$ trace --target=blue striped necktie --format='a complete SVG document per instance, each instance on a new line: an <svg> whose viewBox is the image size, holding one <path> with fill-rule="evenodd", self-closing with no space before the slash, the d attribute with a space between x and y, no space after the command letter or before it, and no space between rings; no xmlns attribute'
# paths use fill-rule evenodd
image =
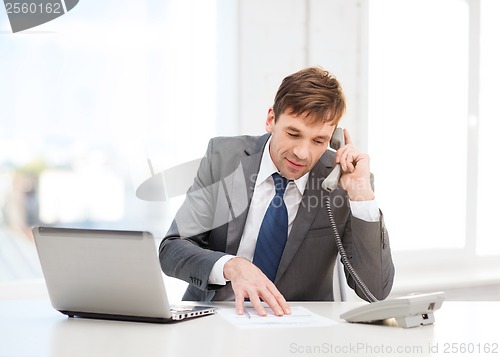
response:
<svg viewBox="0 0 500 357"><path fill-rule="evenodd" d="M275 186L275 195L268 207L261 225L257 240L256 246L254 254L253 263L261 269L271 281L274 281L287 239L288 233L288 212L283 198L286 187L289 181L277 173L272 174Z"/></svg>

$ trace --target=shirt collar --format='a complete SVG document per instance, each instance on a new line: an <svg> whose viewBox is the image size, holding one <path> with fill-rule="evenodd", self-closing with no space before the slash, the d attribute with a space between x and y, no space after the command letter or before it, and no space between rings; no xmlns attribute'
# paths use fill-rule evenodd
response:
<svg viewBox="0 0 500 357"><path fill-rule="evenodd" d="M270 153L270 143L272 136L270 136L265 145L263 154L256 182L256 186L258 186L262 183L275 172L279 172L271 158ZM309 172L308 172L298 179L294 180L293 182L299 190L303 196L309 175Z"/></svg>

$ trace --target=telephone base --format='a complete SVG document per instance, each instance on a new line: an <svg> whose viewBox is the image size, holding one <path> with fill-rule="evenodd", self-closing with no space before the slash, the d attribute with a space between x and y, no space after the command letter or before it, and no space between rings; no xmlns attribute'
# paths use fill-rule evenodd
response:
<svg viewBox="0 0 500 357"><path fill-rule="evenodd" d="M407 328L429 325L435 323L434 312L440 308L444 300L444 293L432 293L428 294L411 295L394 299L385 300L372 303L350 310L339 316L349 322L371 323L394 318L400 327Z"/></svg>
<svg viewBox="0 0 500 357"><path fill-rule="evenodd" d="M430 312L432 313L419 314L410 316L396 317L395 319L400 327L407 328L415 327L419 326L430 325L434 323L435 322L434 313Z"/></svg>

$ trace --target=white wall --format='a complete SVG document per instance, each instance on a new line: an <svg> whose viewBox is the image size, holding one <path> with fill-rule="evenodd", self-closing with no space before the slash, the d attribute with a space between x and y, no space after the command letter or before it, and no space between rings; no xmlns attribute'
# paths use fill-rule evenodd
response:
<svg viewBox="0 0 500 357"><path fill-rule="evenodd" d="M233 113L238 117L237 134L260 134L264 132L264 123L268 109L273 103L275 93L284 77L307 66L320 66L329 71L337 77L345 90L348 103L348 109L342 125L349 128L358 146L364 147L366 132L360 129L366 116L362 104L366 86L366 72L365 53L360 53L368 47L363 45L366 41L365 30L366 24L362 21L366 16L366 6L363 1L341 0L275 0L241 0L235 5L238 18L234 30L237 35L237 85L232 86L237 92L238 105ZM224 41L230 41L225 33Z"/></svg>

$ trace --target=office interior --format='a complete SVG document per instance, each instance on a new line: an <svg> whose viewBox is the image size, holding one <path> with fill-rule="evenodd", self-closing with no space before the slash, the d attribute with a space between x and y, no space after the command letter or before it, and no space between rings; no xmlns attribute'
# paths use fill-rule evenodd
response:
<svg viewBox="0 0 500 357"><path fill-rule="evenodd" d="M0 11L0 196L0 299L46 298L44 283L31 233L33 225L151 231L159 244L184 196L180 194L157 200L138 198L137 189L153 175L202 157L209 139L214 136L263 134L267 109L272 105L275 91L285 76L307 66L321 66L335 75L345 88L348 109L340 125L348 129L356 145L370 154L377 198L388 227L396 269L392 297L418 292L445 291L448 300L500 300L500 241L495 214L500 195L495 145L500 127L496 90L500 77L500 50L498 42L500 3L495 0L154 0L126 3L116 0L101 2L82 1L70 12L48 24L12 35L5 12ZM165 277L170 301L180 300L186 283Z"/></svg>

